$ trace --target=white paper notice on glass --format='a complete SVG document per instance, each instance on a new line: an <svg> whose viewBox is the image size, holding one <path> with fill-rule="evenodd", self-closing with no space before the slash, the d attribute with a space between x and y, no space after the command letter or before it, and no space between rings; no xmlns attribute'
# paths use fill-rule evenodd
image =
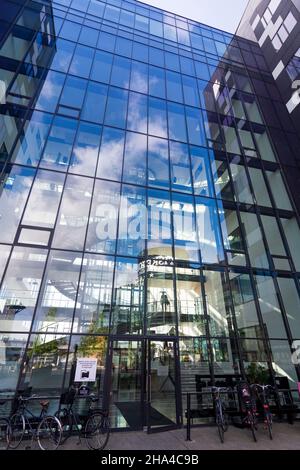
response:
<svg viewBox="0 0 300 470"><path fill-rule="evenodd" d="M77 360L75 376L75 382L94 382L96 379L97 363L97 359L93 358L79 358Z"/></svg>

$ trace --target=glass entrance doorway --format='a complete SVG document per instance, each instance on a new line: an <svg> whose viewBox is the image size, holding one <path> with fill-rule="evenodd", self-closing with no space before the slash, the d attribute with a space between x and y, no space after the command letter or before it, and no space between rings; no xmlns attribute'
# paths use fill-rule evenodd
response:
<svg viewBox="0 0 300 470"><path fill-rule="evenodd" d="M155 339L147 340L147 428L148 432L160 431L174 427L180 424L181 419L180 406L180 397L179 382L177 373L178 361L177 350L178 352L177 342L169 339L163 340L159 340Z"/></svg>
<svg viewBox="0 0 300 470"><path fill-rule="evenodd" d="M107 381L107 386L110 387L110 407L111 423L113 428L145 429L149 432L159 431L176 427L181 423L181 409L178 370L179 365L178 352L178 345L176 341L167 339L158 339L124 340L119 339L111 340L110 345L107 372L111 379Z"/></svg>

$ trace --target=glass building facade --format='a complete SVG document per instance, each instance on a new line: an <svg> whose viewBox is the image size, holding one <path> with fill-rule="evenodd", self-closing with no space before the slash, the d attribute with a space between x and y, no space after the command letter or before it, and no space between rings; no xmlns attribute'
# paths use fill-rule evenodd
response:
<svg viewBox="0 0 300 470"><path fill-rule="evenodd" d="M297 208L285 176L285 150L291 156L286 164L292 166L293 144L299 140L258 44L132 0L26 0L3 0L0 21L3 32L0 53L0 171L0 393L12 396L16 390L31 385L36 393L56 397L73 382L76 360L81 357L97 358L97 378L89 386L101 395L104 406L110 406L113 427L133 429L182 425L186 393L207 389L213 382L229 385L246 376L254 364L264 367L271 381L296 390L300 371L292 356L294 342L300 339L300 235ZM285 136L287 146L280 145L278 135Z"/></svg>

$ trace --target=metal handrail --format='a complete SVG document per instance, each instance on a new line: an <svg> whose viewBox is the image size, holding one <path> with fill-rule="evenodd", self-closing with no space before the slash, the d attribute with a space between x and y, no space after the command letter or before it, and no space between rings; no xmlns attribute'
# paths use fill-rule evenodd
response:
<svg viewBox="0 0 300 470"><path fill-rule="evenodd" d="M187 403L186 416L187 420L186 429L186 440L191 441L192 414L191 403L191 397L194 396L212 395L212 404L213 402L213 397L215 393L212 385L210 390L199 392L189 392L186 394L187 398ZM298 392L298 389L294 388L290 389L279 389L275 386L273 390L275 397L276 406L278 410L278 414L282 413L283 415L287 411L280 402L279 394L287 392ZM234 394L237 398L234 399L237 404L237 411L242 414L239 397L239 393L236 389L231 387L227 387L227 390L220 390L219 394ZM294 401L292 396L291 406L293 406ZM300 411L300 405L299 407L299 413ZM209 407L212 409L214 407Z"/></svg>

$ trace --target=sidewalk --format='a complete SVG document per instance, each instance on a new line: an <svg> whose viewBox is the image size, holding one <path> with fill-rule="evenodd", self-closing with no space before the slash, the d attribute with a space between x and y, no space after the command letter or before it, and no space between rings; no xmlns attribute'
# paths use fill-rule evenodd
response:
<svg viewBox="0 0 300 470"><path fill-rule="evenodd" d="M273 441L270 440L267 433L260 423L257 435L258 441L256 444L252 439L251 432L247 429L240 429L230 426L228 431L225 435L225 443L221 444L215 427L192 428L192 442L186 442L186 430L182 429L154 434L148 434L144 432L118 432L112 433L106 449L111 450L213 450L300 450L300 423L298 422L293 425L285 423L274 423L274 437ZM74 437L65 443L61 448L65 450L87 450L83 439L82 445L78 445L78 438Z"/></svg>

